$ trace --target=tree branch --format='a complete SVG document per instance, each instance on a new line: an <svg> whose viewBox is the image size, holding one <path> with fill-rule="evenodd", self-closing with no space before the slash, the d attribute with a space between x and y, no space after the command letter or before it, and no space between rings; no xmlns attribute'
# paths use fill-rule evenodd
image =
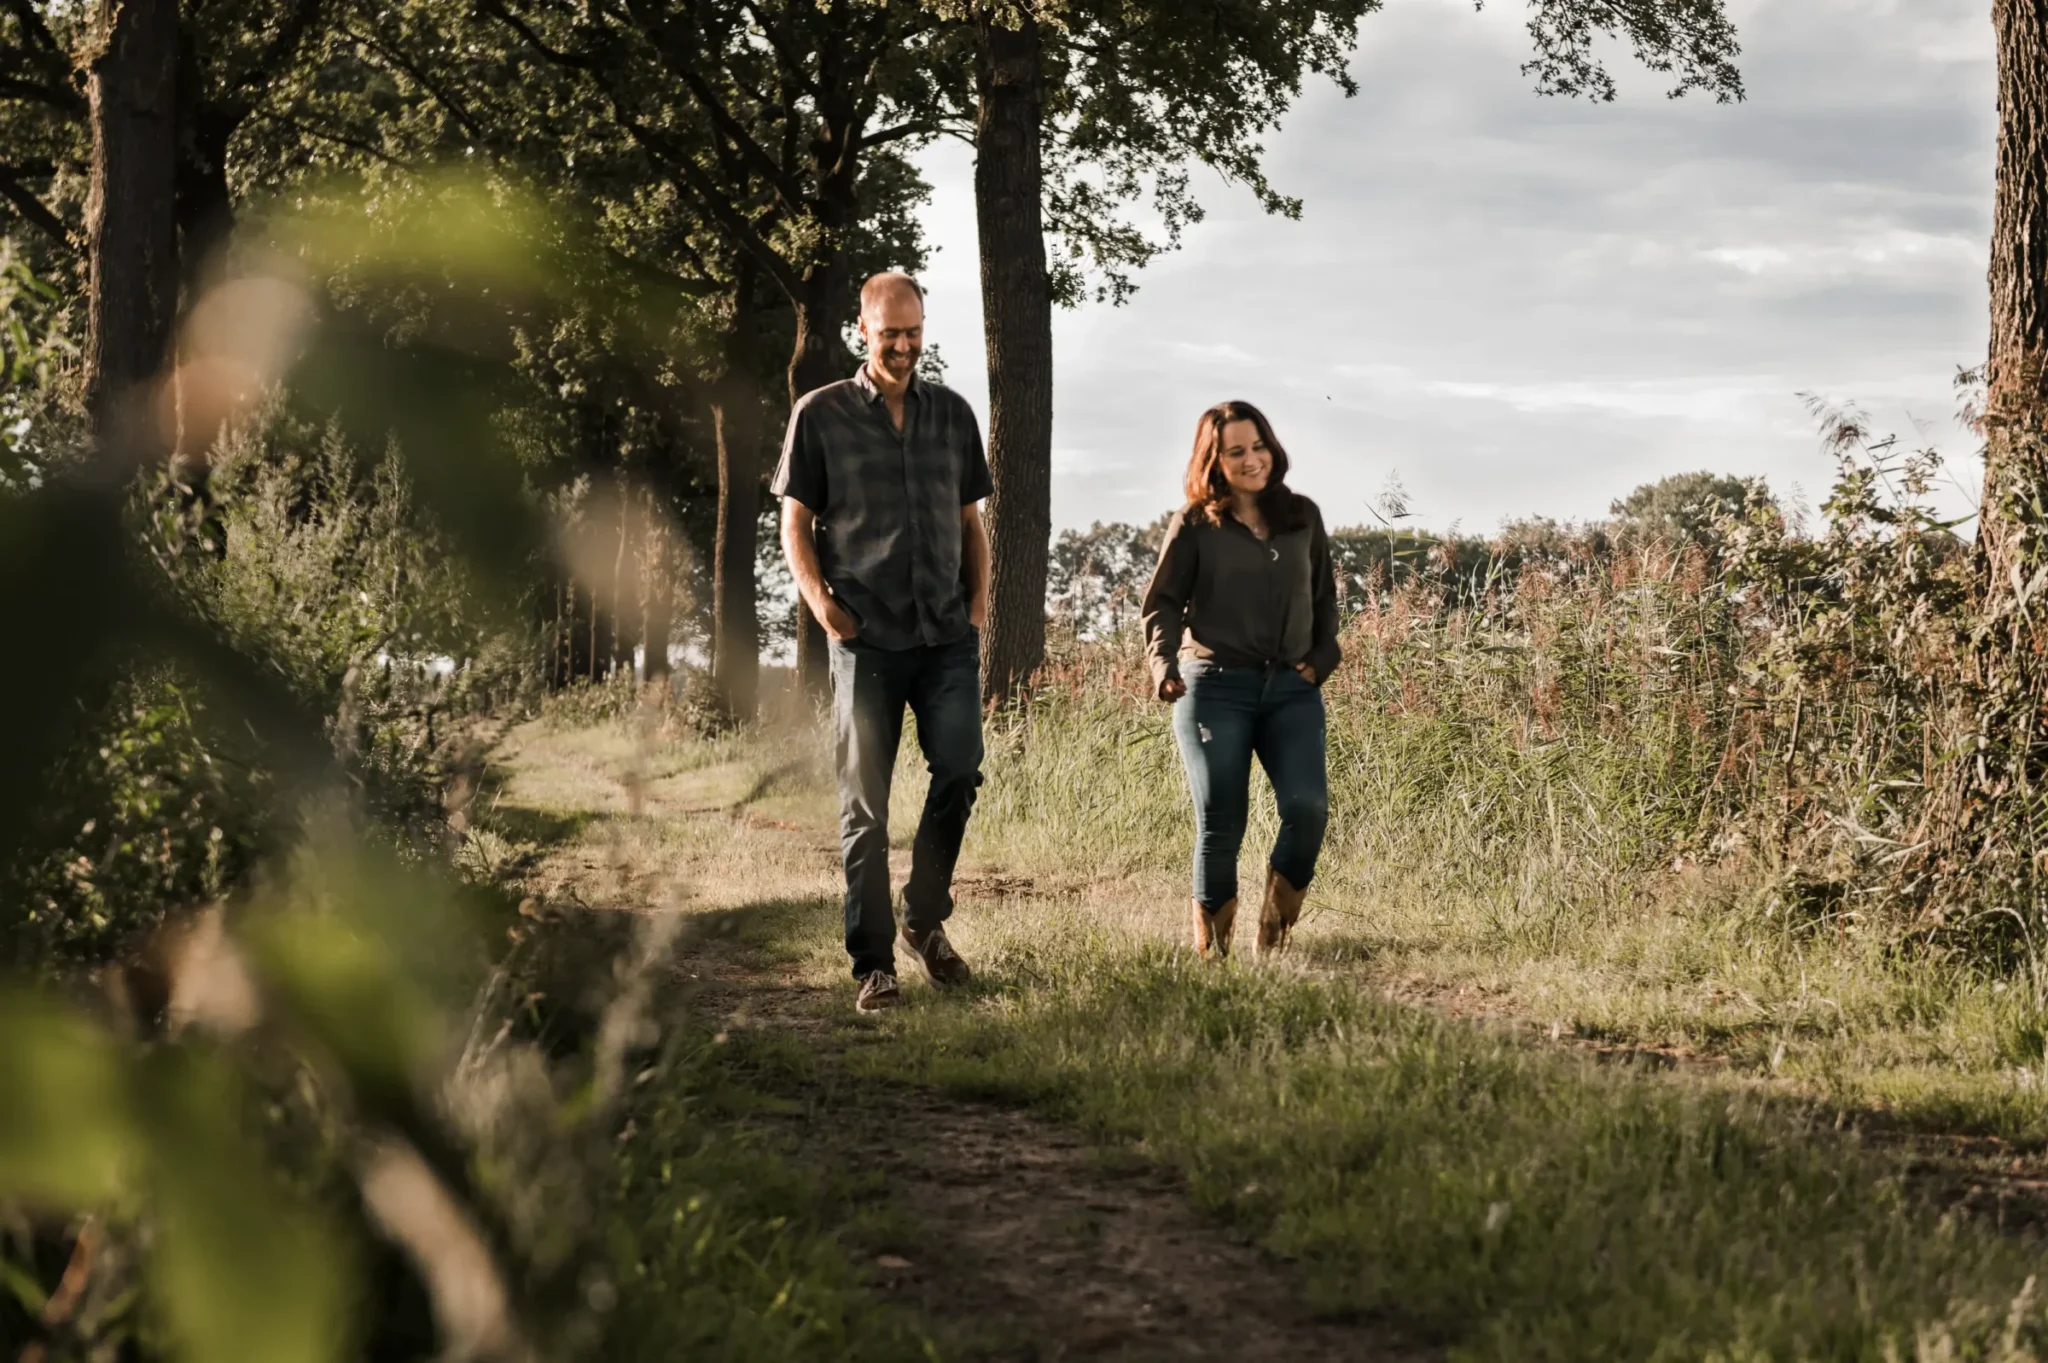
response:
<svg viewBox="0 0 2048 1363"><path fill-rule="evenodd" d="M67 86L45 84L16 77L0 76L0 97L26 100L42 104L72 116L82 115L86 109L86 102Z"/></svg>
<svg viewBox="0 0 2048 1363"><path fill-rule="evenodd" d="M421 170L420 163L394 155L361 138L316 127L280 113L259 109L251 115L256 119L270 121L309 138L328 142L353 150L389 165L404 169Z"/></svg>
<svg viewBox="0 0 2048 1363"><path fill-rule="evenodd" d="M5 0L7 10L13 13L22 25L25 33L47 52L60 57L65 55L64 48L57 40L35 7L33 0Z"/></svg>
<svg viewBox="0 0 2048 1363"><path fill-rule="evenodd" d="M602 248L611 259L631 276L663 288L674 289L690 297L706 297L721 291L723 287L706 276L675 273L646 263L609 244L605 244Z"/></svg>
<svg viewBox="0 0 2048 1363"><path fill-rule="evenodd" d="M491 144L482 127L457 99L440 88L434 80L374 31L367 38L351 30L348 35L356 38L409 77L455 119L472 140L487 147Z"/></svg>
<svg viewBox="0 0 2048 1363"><path fill-rule="evenodd" d="M59 218L33 194L21 180L35 175L36 167L14 167L0 166L0 198L10 204L23 219L43 232L68 251L76 249L71 233Z"/></svg>
<svg viewBox="0 0 2048 1363"><path fill-rule="evenodd" d="M628 114L613 97L613 107L619 123L667 172L671 183L688 194L705 216L718 222L738 249L753 258L791 298L796 298L802 282L788 262L781 257L732 202L687 153Z"/></svg>
<svg viewBox="0 0 2048 1363"><path fill-rule="evenodd" d="M814 99L821 99L822 95L816 83L812 80L798 48L789 41L788 35L772 22L755 0L742 0L742 7L760 29L783 70L797 83L802 91Z"/></svg>
<svg viewBox="0 0 2048 1363"><path fill-rule="evenodd" d="M859 137L852 148L857 153L892 142L915 136L938 136L944 129L926 120L914 120Z"/></svg>
<svg viewBox="0 0 2048 1363"><path fill-rule="evenodd" d="M23 29L25 44L17 50L25 69L39 69L45 83L45 93L36 97L68 112L82 114L86 107L85 98L72 85L74 73L71 55L48 27L32 0L4 0L6 12L13 14Z"/></svg>
<svg viewBox="0 0 2048 1363"><path fill-rule="evenodd" d="M706 77L701 67L682 52L668 34L669 26L647 12L644 3L627 0L642 33L649 37L664 66L682 81L701 110L708 116L715 130L741 152L753 172L774 190L792 213L800 212L805 195L802 184L768 153L742 121L733 114Z"/></svg>
<svg viewBox="0 0 2048 1363"><path fill-rule="evenodd" d="M514 30L527 45L551 63L575 70L592 71L595 64L588 56L552 47L529 25L512 12L501 0L481 0L480 7L485 13L499 20Z"/></svg>

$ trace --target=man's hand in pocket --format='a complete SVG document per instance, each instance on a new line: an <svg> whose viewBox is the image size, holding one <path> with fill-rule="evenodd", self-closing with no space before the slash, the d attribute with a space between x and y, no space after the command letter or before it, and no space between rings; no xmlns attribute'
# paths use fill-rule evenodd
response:
<svg viewBox="0 0 2048 1363"><path fill-rule="evenodd" d="M821 626L830 637L841 642L850 641L858 635L859 627L852 615L834 599L828 597L823 603L823 610L816 612Z"/></svg>

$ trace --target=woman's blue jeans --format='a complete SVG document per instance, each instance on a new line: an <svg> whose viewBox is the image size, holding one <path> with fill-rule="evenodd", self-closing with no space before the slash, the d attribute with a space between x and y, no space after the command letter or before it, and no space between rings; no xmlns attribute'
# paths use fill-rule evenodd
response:
<svg viewBox="0 0 2048 1363"><path fill-rule="evenodd" d="M1255 755L1275 790L1280 826L1269 865L1297 889L1307 888L1313 876L1328 818L1325 711L1320 690L1289 666L1223 667L1195 658L1181 666L1188 693L1174 704L1173 727L1185 767L1196 814L1193 896L1206 910L1216 910L1237 896L1237 862L1248 816L1251 761Z"/></svg>

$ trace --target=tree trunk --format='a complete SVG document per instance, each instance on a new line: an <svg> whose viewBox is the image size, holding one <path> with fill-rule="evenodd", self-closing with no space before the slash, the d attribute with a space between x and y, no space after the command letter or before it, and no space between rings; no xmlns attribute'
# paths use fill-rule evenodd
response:
<svg viewBox="0 0 2048 1363"><path fill-rule="evenodd" d="M1021 28L1003 27L984 11L978 16L977 93L975 188L990 399L989 457L995 490L988 509L992 556L992 600L989 627L983 645L984 690L986 698L1007 704L1026 686L1043 660L1049 543L1052 416L1052 292L1044 245L1042 142L1043 99L1041 38L1035 20L1025 14Z"/></svg>
<svg viewBox="0 0 2048 1363"><path fill-rule="evenodd" d="M719 489L717 536L714 552L714 693L726 719L735 724L749 724L757 715L760 642L755 571L760 502L761 403L750 376L742 372L728 372L715 411Z"/></svg>
<svg viewBox="0 0 2048 1363"><path fill-rule="evenodd" d="M2044 628L2043 572L2048 569L2048 300L2048 0L1994 0L1993 17L1998 53L2000 123L1995 214L1990 259L1991 334L1985 413L1986 467L1976 551L1979 590L1971 653L1974 709L1932 812L1936 881L1963 892L1980 908L2028 910L2042 883L2028 815L2048 769L2043 722L2048 712L2048 628ZM1938 887L1932 899L1937 922L1955 896Z"/></svg>
<svg viewBox="0 0 2048 1363"><path fill-rule="evenodd" d="M612 569L607 614L609 625L609 656L606 669L607 675L620 668L632 675L634 654L640 641L639 618L640 593L635 579L640 550L640 526L635 512L639 501L623 468L616 476L618 519L618 544Z"/></svg>
<svg viewBox="0 0 2048 1363"><path fill-rule="evenodd" d="M88 86L92 149L90 189L86 213L89 248L89 333L85 362L85 400L96 440L129 446L131 453L156 456L164 450L163 435L145 388L162 370L176 314L178 279L174 165L176 148L175 103L178 9L176 0L99 0L102 44L92 62Z"/></svg>
<svg viewBox="0 0 2048 1363"><path fill-rule="evenodd" d="M245 116L239 106L213 106L198 100L201 66L189 31L180 45L179 74L178 156L175 171L176 216L182 302L186 308L228 279L227 250L236 222L226 163L230 141ZM214 506L209 483L214 431L190 429L185 419L187 404L179 393L179 426L171 466L172 481L185 519L193 527L202 546L217 557L225 555L225 529Z"/></svg>
<svg viewBox="0 0 2048 1363"><path fill-rule="evenodd" d="M229 144L241 121L238 115L207 107L185 108L175 178L181 279L189 299L223 282L227 276L226 252L236 223L226 164ZM194 57L184 69L190 72Z"/></svg>
<svg viewBox="0 0 2048 1363"><path fill-rule="evenodd" d="M755 376L758 323L753 272L743 268L737 281L734 322L727 349L726 366L714 403L719 495L714 553L713 687L717 703L730 723L751 723L757 715L760 642L756 575L761 487L762 403Z"/></svg>
<svg viewBox="0 0 2048 1363"><path fill-rule="evenodd" d="M547 663L548 684L551 690L562 690L567 684L569 673L569 633L572 628L568 585L565 578L552 593L554 610L549 636Z"/></svg>
<svg viewBox="0 0 2048 1363"><path fill-rule="evenodd" d="M814 266L804 279L802 295L795 306L795 340L789 373L791 405L808 392L851 376L855 367L839 326L831 320L839 314L847 291L843 257ZM829 688L829 658L825 634L800 598L797 604L796 670L798 683L806 695L821 697Z"/></svg>
<svg viewBox="0 0 2048 1363"><path fill-rule="evenodd" d="M647 489L646 542L643 619L644 681L647 685L665 684L672 675L668 652L673 626L675 560L674 545L675 529L661 513L661 502L654 487Z"/></svg>

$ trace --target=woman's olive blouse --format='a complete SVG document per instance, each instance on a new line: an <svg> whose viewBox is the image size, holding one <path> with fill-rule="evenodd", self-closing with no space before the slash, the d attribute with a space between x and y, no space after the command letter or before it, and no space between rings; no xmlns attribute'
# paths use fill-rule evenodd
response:
<svg viewBox="0 0 2048 1363"><path fill-rule="evenodd" d="M1142 613L1154 686L1178 674L1180 657L1202 658L1223 666L1309 663L1320 683L1340 662L1334 572L1328 538L1318 508L1303 498L1304 525L1262 541L1234 517L1214 526L1184 510L1170 518L1158 562L1143 600Z"/></svg>

